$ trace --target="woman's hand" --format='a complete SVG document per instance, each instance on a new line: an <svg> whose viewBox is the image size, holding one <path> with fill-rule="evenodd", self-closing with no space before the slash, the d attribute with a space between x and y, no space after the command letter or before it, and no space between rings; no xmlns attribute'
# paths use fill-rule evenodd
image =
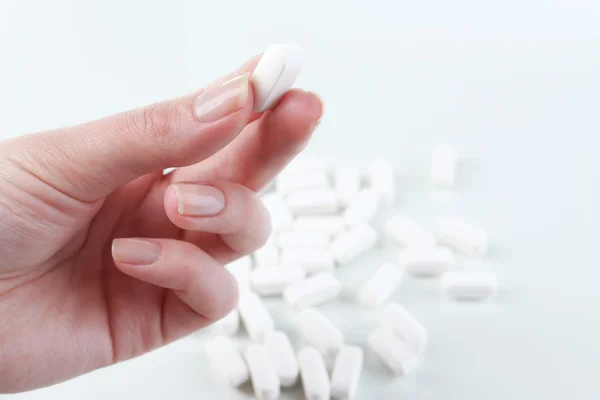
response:
<svg viewBox="0 0 600 400"><path fill-rule="evenodd" d="M45 386L139 355L198 330L228 313L237 304L237 283L222 265L261 247L270 232L269 219L256 194L304 147L323 112L320 100L313 94L297 90L290 91L272 111L262 114L252 113L253 93L247 77L258 61L254 59L235 73L209 86L202 92L73 127L20 137L0 144L0 347L0 392L17 392ZM167 167L182 167L163 177L162 170Z"/></svg>

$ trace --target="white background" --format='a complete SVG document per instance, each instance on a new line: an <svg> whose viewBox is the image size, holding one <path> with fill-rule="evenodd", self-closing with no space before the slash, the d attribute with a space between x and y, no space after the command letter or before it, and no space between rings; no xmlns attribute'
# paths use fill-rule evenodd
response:
<svg viewBox="0 0 600 400"><path fill-rule="evenodd" d="M502 286L497 298L486 305L460 305L441 302L431 282L408 282L398 296L430 330L431 344L420 372L406 379L393 379L369 356L358 399L592 399L600 396L597 372L600 354L598 225L600 221L600 3L592 1L326 1L322 0L284 1L34 1L0 0L0 135L4 137L72 124L187 93L228 72L273 42L296 42L304 48L307 63L297 84L320 94L326 102L325 118L306 153L326 157L332 164L343 159L363 164L374 158L393 158L401 175L398 209L427 223L448 212L456 212L476 221L491 233L493 245L486 268L496 269ZM40 391L9 397L13 399L178 399L249 398L248 394L229 391L212 381L202 355L200 338L193 338L144 357ZM386 256L386 249L339 273L345 285L343 301L323 308L344 330L350 342L362 343L373 317L352 307L349 298L359 281ZM429 150L437 142L456 143L463 159L458 192L444 205L434 202L426 184ZM269 303L284 328L290 328L283 305ZM286 398L301 398L298 392Z"/></svg>

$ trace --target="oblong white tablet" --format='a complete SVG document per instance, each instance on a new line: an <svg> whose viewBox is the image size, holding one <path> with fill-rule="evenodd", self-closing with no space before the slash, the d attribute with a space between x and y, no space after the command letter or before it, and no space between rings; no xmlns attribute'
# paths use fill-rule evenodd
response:
<svg viewBox="0 0 600 400"><path fill-rule="evenodd" d="M341 290L341 284L337 278L330 272L324 272L313 275L302 281L296 282L287 287L283 295L285 302L289 305L298 309L305 308L320 304L330 300L338 296Z"/></svg>
<svg viewBox="0 0 600 400"><path fill-rule="evenodd" d="M368 223L372 221L376 215L379 208L381 195L373 189L362 189L354 198L343 213L343 217L347 225L352 226L362 223Z"/></svg>
<svg viewBox="0 0 600 400"><path fill-rule="evenodd" d="M286 334L280 331L275 331L266 335L265 342L269 355L270 361L278 376L282 387L291 387L296 383L299 373L299 369L294 350Z"/></svg>
<svg viewBox="0 0 600 400"><path fill-rule="evenodd" d="M392 295L402 280L404 275L402 269L396 265L389 263L384 263L362 286L358 294L358 300L360 304L370 307L378 307L384 304Z"/></svg>
<svg viewBox="0 0 600 400"><path fill-rule="evenodd" d="M294 192L287 197L287 202L288 206L294 215L298 216L307 215L322 215L333 214L337 212L339 207L339 202L335 192L331 189L319 189L315 190L310 190Z"/></svg>
<svg viewBox="0 0 600 400"><path fill-rule="evenodd" d="M244 256L226 265L226 269L233 275L237 282L239 291L240 293L248 291L250 288L250 282L249 278L252 267L252 258L249 256Z"/></svg>
<svg viewBox="0 0 600 400"><path fill-rule="evenodd" d="M262 296L272 296L281 295L286 288L292 283L303 280L305 277L305 271L300 265L283 265L279 266L257 268L251 271L250 279L252 288L255 292Z"/></svg>
<svg viewBox="0 0 600 400"><path fill-rule="evenodd" d="M272 231L275 233L288 229L293 225L293 216L282 196L278 193L269 193L262 196L261 199L270 216Z"/></svg>
<svg viewBox="0 0 600 400"><path fill-rule="evenodd" d="M381 200L380 198L381 204L390 205L394 203L396 196L396 178L393 164L387 160L376 160L368 168L368 179L370 187L380 194Z"/></svg>
<svg viewBox="0 0 600 400"><path fill-rule="evenodd" d="M275 400L279 398L280 392L280 381L275 369L271 363L269 357L269 353L265 345L250 345L245 352L245 357L248 367L254 391L257 398L261 400Z"/></svg>
<svg viewBox="0 0 600 400"><path fill-rule="evenodd" d="M237 387L245 382L249 379L249 373L245 363L241 355L236 348L234 344L228 337L222 336L217 336L206 343L206 353L210 363L213 367L222 377L227 383L233 387Z"/></svg>
<svg viewBox="0 0 600 400"><path fill-rule="evenodd" d="M353 201L359 192L361 187L361 177L359 169L357 167L350 165L342 165L335 169L335 190L342 205L347 206Z"/></svg>
<svg viewBox="0 0 600 400"><path fill-rule="evenodd" d="M273 331L275 326L274 322L268 310L258 295L248 291L247 293L241 294L238 303L238 311L248 334L252 340L259 343L263 343L266 334Z"/></svg>
<svg viewBox="0 0 600 400"><path fill-rule="evenodd" d="M281 253L281 264L286 265L290 265L297 264L303 267L307 275L329 271L333 271L335 266L335 262L329 250L323 249L314 249L310 248L308 249L299 248L295 249L284 249Z"/></svg>
<svg viewBox="0 0 600 400"><path fill-rule="evenodd" d="M392 240L405 247L430 247L434 246L436 242L435 237L431 231L427 230L424 226L402 214L397 214L389 219L384 226L384 232Z"/></svg>
<svg viewBox="0 0 600 400"><path fill-rule="evenodd" d="M457 159L458 157L456 148L452 145L442 144L434 147L432 151L431 170L431 179L433 184L439 186L452 187L455 182Z"/></svg>
<svg viewBox="0 0 600 400"><path fill-rule="evenodd" d="M265 267L278 265L280 260L279 248L277 246L276 240L274 235L271 235L263 246L255 251L253 254L254 262L254 267Z"/></svg>
<svg viewBox="0 0 600 400"><path fill-rule="evenodd" d="M324 314L315 309L305 309L298 314L296 320L297 327L304 338L308 343L314 346L322 353L326 356L334 356L343 344L344 340L342 333Z"/></svg>
<svg viewBox="0 0 600 400"><path fill-rule="evenodd" d="M342 235L346 230L346 225L343 217L339 216L303 216L298 218L297 218L294 225L295 229L301 230L318 231L326 233L332 238Z"/></svg>
<svg viewBox="0 0 600 400"><path fill-rule="evenodd" d="M215 334L220 335L230 336L234 335L238 332L239 328L239 314L236 308L231 311L231 312L221 319L217 321L211 325L211 329Z"/></svg>
<svg viewBox="0 0 600 400"><path fill-rule="evenodd" d="M273 107L276 103L292 86L300 72L302 66L303 54L300 47L294 44L285 44L281 45L270 45L264 52L251 77L251 81L254 91L254 111L264 111Z"/></svg>
<svg viewBox="0 0 600 400"><path fill-rule="evenodd" d="M375 246L378 239L378 234L371 226L362 223L353 227L348 231L334 240L330 246L330 250L335 260L341 264L345 264L354 260Z"/></svg>
<svg viewBox="0 0 600 400"><path fill-rule="evenodd" d="M497 277L495 273L487 271L452 271L442 274L441 281L442 291L447 297L459 300L480 300L488 297L496 293L498 285Z"/></svg>
<svg viewBox="0 0 600 400"><path fill-rule="evenodd" d="M341 400L350 400L354 398L357 391L362 369L364 356L361 348L357 346L342 346L335 359L331 376L331 395L334 399Z"/></svg>
<svg viewBox="0 0 600 400"><path fill-rule="evenodd" d="M420 363L419 359L408 345L403 342L392 330L386 327L380 327L369 334L367 340L369 346L378 357L397 375L406 375L412 372L418 367Z"/></svg>
<svg viewBox="0 0 600 400"><path fill-rule="evenodd" d="M292 193L300 191L330 188L329 180L326 169L317 169L314 165L314 169L305 171L299 170L295 172L289 172L280 174L275 181L277 193L285 197Z"/></svg>
<svg viewBox="0 0 600 400"><path fill-rule="evenodd" d="M384 306L382 321L383 325L389 328L409 345L417 352L423 352L426 347L428 336L426 329L420 324L412 314L407 311L404 307L397 303L389 303Z"/></svg>
<svg viewBox="0 0 600 400"><path fill-rule="evenodd" d="M315 230L306 230L295 229L280 233L277 237L277 243L280 249L309 249L323 249L327 247L331 240L331 236L326 232Z"/></svg>
<svg viewBox="0 0 600 400"><path fill-rule="evenodd" d="M330 382L324 360L320 353L314 347L304 347L298 354L298 361L302 383L306 399L315 400L328 400L330 397Z"/></svg>
<svg viewBox="0 0 600 400"><path fill-rule="evenodd" d="M480 258L486 255L489 244L489 236L481 229L456 217L449 217L441 220L439 224L438 233L440 242L467 256Z"/></svg>
<svg viewBox="0 0 600 400"><path fill-rule="evenodd" d="M324 158L320 157L305 157L301 155L295 158L279 173L278 177L284 177L301 175L305 175L309 176L313 174L320 174L327 171L327 166Z"/></svg>
<svg viewBox="0 0 600 400"><path fill-rule="evenodd" d="M439 275L453 267L455 264L455 258L454 254L450 249L438 246L433 247L422 247L406 248L400 251L398 255L398 264L408 273L415 276L420 276L427 277Z"/></svg>

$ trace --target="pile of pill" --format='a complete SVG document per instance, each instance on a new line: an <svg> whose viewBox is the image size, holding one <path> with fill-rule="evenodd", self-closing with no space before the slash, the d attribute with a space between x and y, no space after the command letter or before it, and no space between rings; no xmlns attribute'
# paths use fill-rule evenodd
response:
<svg viewBox="0 0 600 400"><path fill-rule="evenodd" d="M391 299L407 276L425 279L438 279L442 297L449 300L482 300L494 294L497 288L497 278L493 272L456 268L462 258L482 259L486 255L489 239L482 229L459 217L442 218L434 230L404 214L393 215L381 226L375 226L375 218L381 210L396 203L396 174L391 161L375 161L364 171L352 165L343 165L330 169L320 159L304 159L291 163L276 179L274 188L262 194L263 203L270 214L273 233L265 245L253 254L226 266L238 281L240 296L238 307L210 328L214 334L205 347L210 364L229 386L236 387L250 381L257 399L278 399L281 391L301 384L306 399L352 399L356 395L363 366L364 351L372 352L394 375L403 376L417 371L428 343L428 332L405 307ZM318 307L339 297L343 284L336 275L337 268L350 263L360 266L362 257L385 239L397 249L396 257L379 266L363 265L373 271L354 296L357 309L377 311L378 322L364 339L368 349L347 342L344 334ZM264 56L256 70L264 86L254 85L260 89L258 111L267 108L288 89L298 73L298 49L294 47L279 47L265 52L275 64L268 66ZM455 183L457 152L453 146L443 145L433 148L430 179L432 185L452 189ZM287 334L280 330L262 299L268 296L282 298L303 344L295 349ZM235 340L242 324L251 343L243 348ZM284 81L281 85L269 78L274 68ZM292 65L288 75L282 72L286 63Z"/></svg>

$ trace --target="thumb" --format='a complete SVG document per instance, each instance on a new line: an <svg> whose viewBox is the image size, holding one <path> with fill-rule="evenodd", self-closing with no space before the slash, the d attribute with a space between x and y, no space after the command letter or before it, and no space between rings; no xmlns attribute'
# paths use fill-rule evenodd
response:
<svg viewBox="0 0 600 400"><path fill-rule="evenodd" d="M210 85L200 93L155 104L82 125L21 137L11 142L6 150L11 161L46 183L76 199L84 201L94 201L107 195L123 184L148 173L161 171L166 168L194 164L210 156L225 146L236 137L248 122L252 114L253 94L249 81L249 71L255 62L251 62L238 72L229 77Z"/></svg>

